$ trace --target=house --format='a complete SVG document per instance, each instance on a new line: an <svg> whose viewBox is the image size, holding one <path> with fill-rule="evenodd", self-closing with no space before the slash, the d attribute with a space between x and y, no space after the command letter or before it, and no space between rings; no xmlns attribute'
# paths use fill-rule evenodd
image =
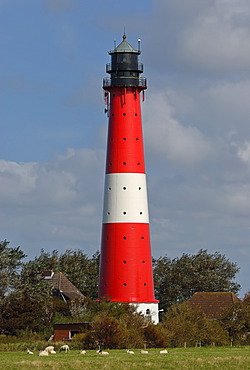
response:
<svg viewBox="0 0 250 370"><path fill-rule="evenodd" d="M53 296L57 297L65 302L77 300L79 301L83 301L85 297L70 281L63 273L59 272L55 272L51 270L43 271L41 275L43 279L51 285L53 289ZM82 330L86 330L89 326L89 323L59 323L54 325L54 331L53 340L58 341L71 341L74 335L82 332Z"/></svg>
<svg viewBox="0 0 250 370"><path fill-rule="evenodd" d="M90 325L88 322L82 322L78 323L62 323L54 324L54 333L53 340L56 341L71 341L74 335L80 333L89 329Z"/></svg>
<svg viewBox="0 0 250 370"><path fill-rule="evenodd" d="M47 270L42 272L41 276L43 277L45 281L52 285L53 289L53 295L58 298L61 299L66 302L71 301L76 299L80 300L84 300L84 296L69 280L63 273L59 272L55 272L50 270Z"/></svg>
<svg viewBox="0 0 250 370"><path fill-rule="evenodd" d="M214 319L218 320L223 318L224 310L229 307L233 304L241 301L234 293L230 292L196 292L191 298L186 301L191 307L202 310L205 314L208 319Z"/></svg>

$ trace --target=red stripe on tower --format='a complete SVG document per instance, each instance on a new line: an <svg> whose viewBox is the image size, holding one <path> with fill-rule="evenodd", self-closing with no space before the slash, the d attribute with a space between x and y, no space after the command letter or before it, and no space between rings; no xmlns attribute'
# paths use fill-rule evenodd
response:
<svg viewBox="0 0 250 370"><path fill-rule="evenodd" d="M138 304L138 310L146 314L151 315L153 322L158 323L158 302L154 297L154 290L148 209L142 126L140 99L140 92L146 88L146 79L139 76L143 71L143 65L137 62L141 50L136 50L127 42L125 34L123 40L113 51L109 52L111 56L111 64L107 64L106 70L112 78L105 78L103 86L109 104L109 122L106 165L103 216L100 273L99 278L99 300L104 297L114 301Z"/></svg>

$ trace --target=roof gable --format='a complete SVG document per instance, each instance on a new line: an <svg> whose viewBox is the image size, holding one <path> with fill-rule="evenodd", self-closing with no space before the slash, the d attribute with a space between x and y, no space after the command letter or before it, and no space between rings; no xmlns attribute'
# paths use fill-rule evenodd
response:
<svg viewBox="0 0 250 370"><path fill-rule="evenodd" d="M67 299L71 300L76 299L84 299L84 295L76 288L64 274L60 272L56 272L48 270L42 273L42 275L47 282L51 284L56 291L61 295L63 299Z"/></svg>

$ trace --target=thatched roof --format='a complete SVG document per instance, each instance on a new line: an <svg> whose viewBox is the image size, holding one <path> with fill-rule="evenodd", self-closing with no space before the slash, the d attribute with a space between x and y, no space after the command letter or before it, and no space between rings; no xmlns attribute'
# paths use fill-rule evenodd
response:
<svg viewBox="0 0 250 370"><path fill-rule="evenodd" d="M59 272L55 272L50 270L47 270L42 273L43 278L54 287L54 295L55 295L64 300L84 299L84 295L75 287L63 273Z"/></svg>
<svg viewBox="0 0 250 370"><path fill-rule="evenodd" d="M228 292L196 292L187 302L191 307L202 310L206 315L207 318L212 319L222 319L225 309L234 303L241 301L234 293Z"/></svg>

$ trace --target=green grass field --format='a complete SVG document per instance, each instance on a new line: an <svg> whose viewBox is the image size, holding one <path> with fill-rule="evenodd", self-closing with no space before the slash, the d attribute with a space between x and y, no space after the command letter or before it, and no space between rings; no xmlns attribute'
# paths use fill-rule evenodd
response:
<svg viewBox="0 0 250 370"><path fill-rule="evenodd" d="M149 349L149 354L141 354L139 350L134 350L135 354L131 355L127 354L124 350L110 350L108 356L97 355L95 351L87 351L87 355L80 355L78 351L71 351L68 353L59 353L45 357L38 357L38 351L33 355L29 355L25 352L0 352L0 369L6 370L21 369L49 369L53 370L84 369L101 369L110 369L114 370L119 369L142 369L146 368L151 369L173 369L177 370L188 369L216 369L225 370L232 369L243 370L250 369L250 347L210 347L203 348L169 349L169 354L159 354L159 349Z"/></svg>

